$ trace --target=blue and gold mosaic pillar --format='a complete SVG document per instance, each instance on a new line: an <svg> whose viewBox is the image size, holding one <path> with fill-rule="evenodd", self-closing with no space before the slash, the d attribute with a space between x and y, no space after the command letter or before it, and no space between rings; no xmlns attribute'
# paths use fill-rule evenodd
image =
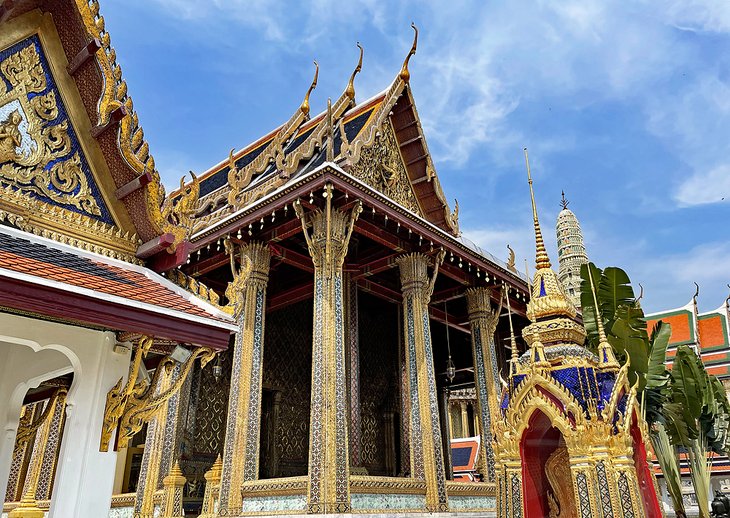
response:
<svg viewBox="0 0 730 518"><path fill-rule="evenodd" d="M617 496L619 512L616 512L614 516L618 518L638 518L644 516L643 504L639 495L639 487L632 455L631 447L621 445L612 452L611 462L613 469L611 480L615 485L615 490L614 494Z"/></svg>
<svg viewBox="0 0 730 518"><path fill-rule="evenodd" d="M234 281L226 292L239 328L235 340L229 397L228 414L222 463L219 512L220 516L237 516L243 507L241 490L243 482L258 479L259 465L261 390L266 291L270 262L270 253L268 247L262 243L252 242L235 249L229 241L225 245L229 252L234 273ZM241 270L236 270L236 258L240 259Z"/></svg>
<svg viewBox="0 0 730 518"><path fill-rule="evenodd" d="M309 471L307 509L309 513L344 513L350 511L349 471L348 414L345 321L343 298L343 264L355 221L362 209L358 202L349 215L331 207L332 186L327 184L324 194L326 206L324 211L317 209L308 215L304 214L301 204L295 202L295 210L302 223L304 235L314 266L314 295L309 460Z"/></svg>
<svg viewBox="0 0 730 518"><path fill-rule="evenodd" d="M161 466L165 450L170 448L174 445L165 443L166 429L176 427L178 411L178 395L174 395L160 406L148 423L144 451L141 463L134 507L134 516L141 518L153 518L155 511L154 493L160 488L164 476L161 472ZM165 393L179 377L181 369L179 365L168 370L163 367L158 367L161 371L155 390L155 396Z"/></svg>
<svg viewBox="0 0 730 518"><path fill-rule="evenodd" d="M597 485L596 468L595 464L588 455L578 454L573 450L570 454L570 465L573 482L573 488L577 511L579 518L597 518L602 516L601 506L597 499L599 496Z"/></svg>
<svg viewBox="0 0 730 518"><path fill-rule="evenodd" d="M466 290L467 305L471 330L473 361L478 407L478 420L481 439L479 464L486 482L495 484L495 458L493 444L491 420L498 410L498 374L494 335L498 323L500 310L492 311L490 302L491 290L485 287L479 287Z"/></svg>
<svg viewBox="0 0 730 518"><path fill-rule="evenodd" d="M413 478L424 478L426 482L426 507L429 512L444 512L448 510L448 499L446 489L446 477L441 436L429 317L427 306L431 297L435 280L443 255L439 255L434 273L430 279L428 275L429 257L419 253L412 253L398 258L403 296L403 306L408 384L411 405L410 412L411 473Z"/></svg>

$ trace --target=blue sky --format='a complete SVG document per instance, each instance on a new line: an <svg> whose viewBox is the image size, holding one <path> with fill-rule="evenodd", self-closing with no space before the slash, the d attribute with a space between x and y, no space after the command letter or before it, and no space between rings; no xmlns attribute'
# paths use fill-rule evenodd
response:
<svg viewBox="0 0 730 518"><path fill-rule="evenodd" d="M319 85L311 99L314 114L340 95L357 60L357 40L365 47L364 67L356 82L357 98L362 101L387 87L398 72L411 41L411 19L420 27L419 49L411 64L411 84L433 158L447 197L459 199L463 234L497 256L507 256L507 242L516 250L520 266L528 256L533 270L534 246L522 147L529 147L540 217L552 258L556 260L554 227L563 188L582 225L590 258L600 266L619 265L645 287L644 309L654 311L682 306L693 296L693 280L701 284L700 310L718 308L729 293L730 276L730 3L709 0L496 2L451 0L447 2L316 0L290 3L265 0L162 0L106 1L101 7L153 155L166 184L172 187L188 169L200 173L287 120L299 105L313 73L312 59L320 63Z"/></svg>

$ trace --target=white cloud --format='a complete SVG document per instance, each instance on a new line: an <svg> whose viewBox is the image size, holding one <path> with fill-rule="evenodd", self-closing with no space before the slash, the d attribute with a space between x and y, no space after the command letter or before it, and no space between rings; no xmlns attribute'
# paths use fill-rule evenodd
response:
<svg viewBox="0 0 730 518"><path fill-rule="evenodd" d="M645 289L645 311L652 312L665 310L683 305L694 293L694 281L700 285L701 291L699 302L701 311L705 311L718 308L727 295L726 285L730 282L730 270L727 265L730 257L730 242L710 242L698 245L685 252L663 255L653 254L649 256L634 257L635 266L628 270L635 284L641 282Z"/></svg>
<svg viewBox="0 0 730 518"><path fill-rule="evenodd" d="M730 203L730 165L721 165L709 170L697 172L682 182L675 193L675 198L682 207L687 207L706 204L722 202Z"/></svg>

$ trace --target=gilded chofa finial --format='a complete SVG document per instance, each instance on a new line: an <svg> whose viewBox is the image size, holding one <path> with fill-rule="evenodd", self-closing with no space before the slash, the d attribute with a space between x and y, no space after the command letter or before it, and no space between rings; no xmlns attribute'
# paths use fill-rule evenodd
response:
<svg viewBox="0 0 730 518"><path fill-rule="evenodd" d="M309 118L310 109L310 105L309 100L311 92L315 89L317 85L319 66L316 60L313 61L315 68L315 74L312 82L310 86L300 107L300 109L305 116Z"/></svg>
<svg viewBox="0 0 730 518"><path fill-rule="evenodd" d="M347 87L345 93L350 99L354 101L355 97L355 93L354 82L355 76L360 72L362 68L363 52L363 48L359 42L357 42L357 46L360 50L359 60L356 67L352 73Z"/></svg>
<svg viewBox="0 0 730 518"><path fill-rule="evenodd" d="M541 232L536 206L530 168L527 147L523 148L526 163L531 199L533 215L536 244L536 268L539 269L552 267L546 251L544 241Z"/></svg>
<svg viewBox="0 0 730 518"><path fill-rule="evenodd" d="M412 21L411 26L415 32L412 46L403 64L399 77L406 83L408 83L410 79L410 73L408 69L409 61L411 57L416 53L418 38L418 30L415 24Z"/></svg>

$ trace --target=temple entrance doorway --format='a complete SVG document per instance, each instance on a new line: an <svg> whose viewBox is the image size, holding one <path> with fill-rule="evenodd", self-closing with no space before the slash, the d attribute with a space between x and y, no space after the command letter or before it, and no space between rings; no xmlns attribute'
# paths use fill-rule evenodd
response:
<svg viewBox="0 0 730 518"><path fill-rule="evenodd" d="M523 487L525 498L525 518L578 518L573 489L568 451L563 437L559 430L552 425L549 418L542 411L536 410L531 417L527 428L523 434L520 445L522 463Z"/></svg>

